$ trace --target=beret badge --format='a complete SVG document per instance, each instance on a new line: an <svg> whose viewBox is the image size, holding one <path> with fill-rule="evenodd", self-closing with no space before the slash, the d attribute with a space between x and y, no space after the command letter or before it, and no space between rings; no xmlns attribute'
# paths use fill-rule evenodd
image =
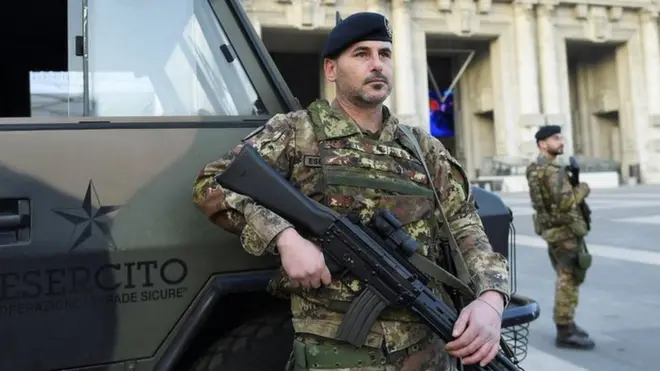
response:
<svg viewBox="0 0 660 371"><path fill-rule="evenodd" d="M387 18L384 17L384 26L386 30L388 36L391 38L393 34L391 25Z"/></svg>

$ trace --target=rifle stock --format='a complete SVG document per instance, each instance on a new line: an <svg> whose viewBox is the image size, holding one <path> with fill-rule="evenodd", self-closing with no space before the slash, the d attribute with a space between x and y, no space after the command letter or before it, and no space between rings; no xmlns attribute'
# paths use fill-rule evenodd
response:
<svg viewBox="0 0 660 371"><path fill-rule="evenodd" d="M445 342L453 341L452 330L458 315L455 310L442 301L427 285L429 278L408 259L417 249L416 242L401 229L402 225L389 211L380 210L375 213L369 225L363 224L355 218L339 214L302 194L264 161L253 147L245 145L236 158L225 171L216 176L216 182L224 188L246 196L291 222L295 227L307 230L321 241L321 246L329 268L333 266L340 269L345 273L349 272L363 283L365 287L358 296L349 306L339 330L339 339L359 347L363 345L368 331L383 309L390 307L405 307L414 312ZM485 371L517 371L522 370L499 352L495 359L485 367L477 365L465 365L464 370Z"/></svg>
<svg viewBox="0 0 660 371"><path fill-rule="evenodd" d="M246 143L237 157L227 169L216 177L216 182L225 188L240 194L246 195L259 204L277 214L297 227L302 227L317 236L323 235L338 217L340 216L332 210L305 196L286 180L274 169L264 161L257 151Z"/></svg>

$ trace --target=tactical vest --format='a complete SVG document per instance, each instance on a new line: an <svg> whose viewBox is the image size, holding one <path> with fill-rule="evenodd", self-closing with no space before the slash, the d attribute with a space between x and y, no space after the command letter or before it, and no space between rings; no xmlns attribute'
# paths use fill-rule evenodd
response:
<svg viewBox="0 0 660 371"><path fill-rule="evenodd" d="M310 106L308 110L320 152L319 164L323 175L323 198L322 203L341 213L356 211L363 223L368 223L371 217L377 209L382 208L389 210L402 222L404 231L417 241L420 254L441 265L443 259L440 251L441 229L434 213L435 205L431 184L425 173L424 166L396 139L385 142L365 136L356 124L346 121L341 122L341 127L337 127L336 117L326 120L330 109L327 102L317 101ZM385 311L380 318L401 319L409 316L399 311ZM355 294L362 290L362 285L356 280L347 285ZM443 289L435 289L451 306L450 296ZM343 295L330 295L336 300L341 300ZM320 303L315 297L308 299Z"/></svg>
<svg viewBox="0 0 660 371"><path fill-rule="evenodd" d="M396 141L382 142L364 135L356 125L333 133L332 129L326 130L329 126L317 115L312 112L312 121L320 152L320 163L323 174L324 198L323 203L341 213L345 213L352 209L359 208L362 221L366 223L378 208L388 209L401 221L405 230L419 243L422 255L429 256L432 245L438 238L437 221L433 215L434 205L433 195L421 163ZM365 200L359 205L361 199Z"/></svg>
<svg viewBox="0 0 660 371"><path fill-rule="evenodd" d="M535 232L541 236L548 242L552 243L573 237L581 237L586 235L586 225L582 219L578 215L576 210L567 213L559 211L559 206L553 199L554 197L546 181L545 166L551 166L558 167L554 164L543 164L535 163L531 165L530 170L537 179L540 189L535 191L541 194L533 194L531 198L536 213L533 217ZM561 167L558 171L564 171Z"/></svg>

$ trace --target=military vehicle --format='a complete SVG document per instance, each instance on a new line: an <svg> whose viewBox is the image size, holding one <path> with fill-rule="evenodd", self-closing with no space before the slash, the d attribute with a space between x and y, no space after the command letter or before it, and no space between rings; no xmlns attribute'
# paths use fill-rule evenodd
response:
<svg viewBox="0 0 660 371"><path fill-rule="evenodd" d="M254 257L244 252L236 235L225 232L208 221L192 204L191 187L196 174L207 163L217 158L276 113L294 110L298 105L237 0L195 1L195 12L202 32L219 32L222 42L211 50L219 55L212 82L226 89L219 103L228 103L226 115L185 117L95 117L88 106L84 116L17 119L5 118L0 120L0 334L3 340L0 352L0 371L40 371L49 370L170 371L174 370L253 371L282 370L291 349L292 333L288 303L268 295L265 287L279 264L275 257ZM510 258L514 279L515 269L511 212L497 195L477 188L473 189L488 235L496 249ZM519 336L522 329L539 315L538 305L530 299L516 294L504 317L503 329ZM120 36L131 53L140 52L129 37ZM128 26L117 24L112 33L132 32ZM126 6L137 6L144 2L129 1Z"/></svg>

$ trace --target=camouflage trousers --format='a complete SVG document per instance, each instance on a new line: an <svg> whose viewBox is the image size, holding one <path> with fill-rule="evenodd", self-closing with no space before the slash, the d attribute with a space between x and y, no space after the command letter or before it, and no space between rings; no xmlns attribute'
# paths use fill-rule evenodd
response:
<svg viewBox="0 0 660 371"><path fill-rule="evenodd" d="M575 278L575 270L579 268L575 260L575 256L583 248L583 239L569 239L553 243L549 243L548 252L552 266L556 273L555 292L555 296L553 312L553 319L556 324L571 324L574 320L576 309L578 305L579 289L581 282L577 282Z"/></svg>
<svg viewBox="0 0 660 371"><path fill-rule="evenodd" d="M286 371L452 371L456 369L450 364L455 363L444 350L444 343L437 336L433 335L420 343L409 348L388 355L383 349L366 347L356 348L351 345L334 340L303 333L298 333L295 337L292 354Z"/></svg>

